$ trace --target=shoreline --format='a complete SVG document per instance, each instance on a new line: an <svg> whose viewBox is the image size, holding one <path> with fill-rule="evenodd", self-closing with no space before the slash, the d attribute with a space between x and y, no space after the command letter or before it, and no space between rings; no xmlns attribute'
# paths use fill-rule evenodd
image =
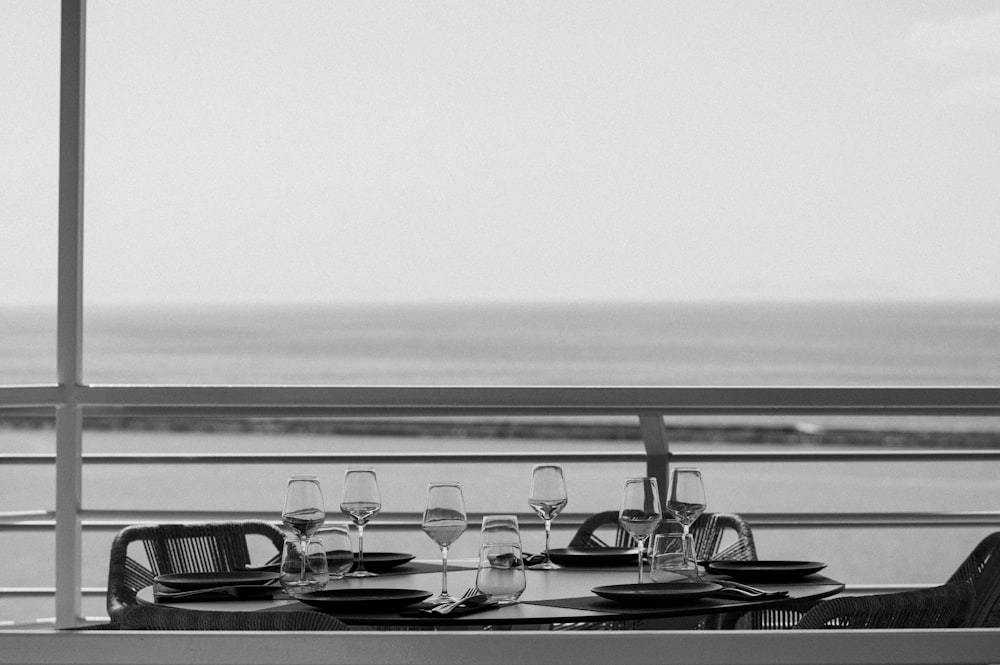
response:
<svg viewBox="0 0 1000 665"><path fill-rule="evenodd" d="M437 438L475 438L608 441L640 440L639 425L622 423L587 423L554 421L524 423L504 421L408 420L402 419L380 420L350 419L326 420L293 420L274 418L223 418L111 417L103 416L84 420L84 431L134 431L190 433L333 435ZM1000 432L973 430L939 430L852 428L828 428L802 423L787 425L689 425L664 427L668 440L707 444L756 444L765 445L951 449L1000 449ZM0 430L54 430L54 419L39 417L0 418Z"/></svg>

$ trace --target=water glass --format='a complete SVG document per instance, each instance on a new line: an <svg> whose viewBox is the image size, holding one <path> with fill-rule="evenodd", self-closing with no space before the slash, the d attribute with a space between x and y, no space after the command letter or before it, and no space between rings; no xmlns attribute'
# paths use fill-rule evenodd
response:
<svg viewBox="0 0 1000 665"><path fill-rule="evenodd" d="M289 539L285 540L282 555L279 577L280 584L286 593L293 595L322 590L326 587L329 580L329 572L326 552L322 540L315 538L307 540Z"/></svg>
<svg viewBox="0 0 1000 665"><path fill-rule="evenodd" d="M352 542L349 532L345 527L325 527L318 532L318 537L322 542L326 555L328 570L330 579L342 579L351 569L355 563Z"/></svg>
<svg viewBox="0 0 1000 665"><path fill-rule="evenodd" d="M479 564L477 572L476 585L479 592L502 605L516 603L526 587L525 573L521 547L515 544L504 544L502 545L486 545L481 548Z"/></svg>
<svg viewBox="0 0 1000 665"><path fill-rule="evenodd" d="M521 541L517 516L511 515L487 515L483 517L481 532L480 547L488 545L515 545L521 548Z"/></svg>
<svg viewBox="0 0 1000 665"><path fill-rule="evenodd" d="M661 533L654 537L651 555L650 576L654 582L667 582L680 581L678 575L692 581L699 581L696 561L693 549L693 540L690 535L686 535L682 533Z"/></svg>

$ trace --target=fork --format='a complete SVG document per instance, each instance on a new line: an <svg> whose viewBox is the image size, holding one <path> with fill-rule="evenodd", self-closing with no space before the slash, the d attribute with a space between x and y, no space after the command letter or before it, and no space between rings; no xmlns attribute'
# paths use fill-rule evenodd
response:
<svg viewBox="0 0 1000 665"><path fill-rule="evenodd" d="M438 614L445 614L449 613L458 607L468 599L478 594L478 589L475 587L469 587L458 600L436 606L427 611Z"/></svg>
<svg viewBox="0 0 1000 665"><path fill-rule="evenodd" d="M185 591L155 592L155 597L174 599L212 593L225 593L234 596L249 595L249 593L256 592L263 594L263 590L274 590L277 586L269 583L261 585L235 585L189 590Z"/></svg>
<svg viewBox="0 0 1000 665"><path fill-rule="evenodd" d="M719 580L714 582L723 586L723 587L746 595L752 597L778 595L783 593L787 596L787 592L771 592L737 582L728 580Z"/></svg>

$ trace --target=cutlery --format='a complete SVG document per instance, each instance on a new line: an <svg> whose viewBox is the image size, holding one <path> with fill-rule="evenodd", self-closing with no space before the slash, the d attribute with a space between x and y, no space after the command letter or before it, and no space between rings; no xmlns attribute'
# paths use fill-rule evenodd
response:
<svg viewBox="0 0 1000 665"><path fill-rule="evenodd" d="M477 595L478 591L476 587L469 587L458 600L431 608L426 611L437 614L447 614L454 610L471 598Z"/></svg>
<svg viewBox="0 0 1000 665"><path fill-rule="evenodd" d="M155 591L154 596L157 598L167 598L171 599L180 598L212 593L224 593L235 597L248 595L252 592L261 592L265 590L275 590L276 585L272 583L260 585L236 585L206 588L183 591Z"/></svg>
<svg viewBox="0 0 1000 665"><path fill-rule="evenodd" d="M782 591L772 592L761 589L736 582L727 580L717 580L712 583L719 584L728 590L737 592L750 597L787 595L787 591Z"/></svg>

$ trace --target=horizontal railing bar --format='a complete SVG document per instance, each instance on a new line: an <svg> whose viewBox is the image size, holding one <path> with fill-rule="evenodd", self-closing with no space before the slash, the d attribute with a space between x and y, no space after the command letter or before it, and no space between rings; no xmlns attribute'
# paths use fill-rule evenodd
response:
<svg viewBox="0 0 1000 665"><path fill-rule="evenodd" d="M83 455L83 462L94 464L163 464L186 463L208 464L311 463L348 463L369 460L391 463L464 462L496 463L544 461L583 462L621 462L644 461L643 451L572 451L545 450L541 451L483 452L384 452L338 453L311 452L293 453L271 452L249 453L90 453ZM768 463L783 462L861 462L946 461L951 462L1000 461L1000 450L810 450L797 451L706 451L670 453L669 460L679 463L709 462L713 463L750 462ZM53 464L56 458L55 453L1 453L0 464L18 465ZM634 441L621 442L634 446Z"/></svg>
<svg viewBox="0 0 1000 665"><path fill-rule="evenodd" d="M52 408L61 405L64 400L64 391L59 385L5 385L0 387L0 413L6 413L6 409L31 409L34 413L52 415Z"/></svg>
<svg viewBox="0 0 1000 665"><path fill-rule="evenodd" d="M279 413L326 414L463 414L480 413L503 414L631 414L652 411L667 414L741 414L762 413L827 414L1000 415L1000 387L712 387L690 386L660 387L607 387L359 386L171 386L89 385L75 387L71 396L74 403L87 408L111 407L107 413L121 413L122 407L153 407L194 412L241 415L267 415L267 408Z"/></svg>
<svg viewBox="0 0 1000 665"><path fill-rule="evenodd" d="M334 463L345 463L369 460L391 463L457 463L468 462L491 463L534 462L550 461L556 458L561 461L584 462L607 462L642 461L646 458L640 449L635 452L532 452L439 452L405 453L393 452L367 453L91 453L83 456L84 463L101 464L165 464L184 463L215 464ZM55 454L10 453L0 455L0 464L26 464L55 463Z"/></svg>
<svg viewBox="0 0 1000 665"><path fill-rule="evenodd" d="M829 513L741 513L742 517L755 529L776 528L839 528L942 527L992 526L1000 523L1000 511L970 511L966 512L879 512L863 513L853 512ZM81 510L84 529L117 529L139 522L207 521L257 519L279 523L272 512L234 511L199 511ZM0 513L0 530L51 530L55 525L54 512ZM380 529L410 528L419 524L420 513L382 513L373 525ZM555 529L577 528L590 515L583 513L564 513L552 524ZM540 523L533 514L523 513L519 517L524 529L542 528ZM477 523L482 519L482 514L470 513L470 522ZM330 524L341 520L331 519Z"/></svg>
<svg viewBox="0 0 1000 665"><path fill-rule="evenodd" d="M0 595L40 596L54 595L55 591L55 587L0 587ZM106 587L82 587L81 592L87 595L104 595L108 592Z"/></svg>

